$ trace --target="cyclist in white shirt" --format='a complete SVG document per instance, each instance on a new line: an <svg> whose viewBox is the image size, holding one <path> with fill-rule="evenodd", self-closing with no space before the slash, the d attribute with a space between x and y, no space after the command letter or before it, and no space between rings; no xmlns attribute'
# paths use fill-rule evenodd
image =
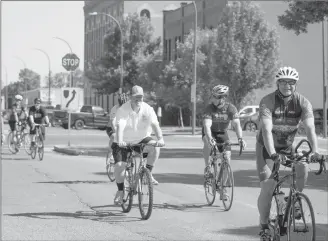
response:
<svg viewBox="0 0 328 241"><path fill-rule="evenodd" d="M112 145L113 155L115 162L114 176L117 184L118 190L114 199L114 203L120 205L122 202L124 186L124 173L128 151L126 148L127 143L132 144L155 142L151 136L153 130L158 140L157 143L159 147L147 146L145 147L144 152L148 152L147 163L146 167L152 172L153 167L159 156L160 150L159 146L164 146L164 141L157 117L153 108L142 100L144 96L142 87L136 85L132 87L131 96L131 100L122 105L118 110L116 114L117 135ZM151 174L152 181L154 185L158 184Z"/></svg>
<svg viewBox="0 0 328 241"><path fill-rule="evenodd" d="M116 131L116 127L115 123L116 117L116 113L118 109L119 108L125 103L127 102L128 98L128 96L124 93L118 95L118 104L113 107L110 112L110 119L106 127L106 132L110 139L109 142L109 149L111 153L112 151L111 146L114 140Z"/></svg>

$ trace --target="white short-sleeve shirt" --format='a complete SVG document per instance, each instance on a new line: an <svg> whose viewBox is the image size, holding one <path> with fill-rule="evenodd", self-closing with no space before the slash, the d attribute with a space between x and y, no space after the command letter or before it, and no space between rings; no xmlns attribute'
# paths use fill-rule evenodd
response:
<svg viewBox="0 0 328 241"><path fill-rule="evenodd" d="M119 108L116 114L116 124L124 128L123 135L123 141L129 143L136 144L146 137L151 136L152 132L152 124L158 124L158 120L154 110L151 106L144 102L140 103L142 104L138 113L132 110L131 103L132 102L128 101Z"/></svg>

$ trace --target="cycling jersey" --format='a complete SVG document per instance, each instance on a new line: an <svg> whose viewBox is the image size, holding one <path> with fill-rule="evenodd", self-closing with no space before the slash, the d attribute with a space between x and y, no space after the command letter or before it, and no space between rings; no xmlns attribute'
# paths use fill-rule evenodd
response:
<svg viewBox="0 0 328 241"><path fill-rule="evenodd" d="M42 107L41 107L38 109L37 110L35 106L32 106L29 111L29 116L31 116L32 115L34 119L34 123L39 124L43 123L42 122L42 119L46 116L47 116L46 110Z"/></svg>
<svg viewBox="0 0 328 241"><path fill-rule="evenodd" d="M16 118L19 117L22 111L21 108L22 107L16 104L18 103L14 103L10 109L10 112L8 121L11 122L15 122L19 120ZM17 113L17 117L16 116Z"/></svg>
<svg viewBox="0 0 328 241"><path fill-rule="evenodd" d="M300 122L305 120L308 118L313 118L313 111L312 106L308 100L303 96L296 92L292 95L290 100L285 103L284 99L278 90L262 98L260 105L260 109L259 116L260 120L263 119L271 119L273 126L272 131L275 149L276 148L288 147L292 145ZM262 133L262 129L258 128L260 129L257 136L257 142L263 146L264 144Z"/></svg>
<svg viewBox="0 0 328 241"><path fill-rule="evenodd" d="M233 104L229 103L225 103L223 107L222 108L218 108L218 107L212 104L210 104L206 107L203 115L203 119L211 119L212 121L211 131L214 132L226 132L229 126L231 120L240 118L238 112L236 108Z"/></svg>

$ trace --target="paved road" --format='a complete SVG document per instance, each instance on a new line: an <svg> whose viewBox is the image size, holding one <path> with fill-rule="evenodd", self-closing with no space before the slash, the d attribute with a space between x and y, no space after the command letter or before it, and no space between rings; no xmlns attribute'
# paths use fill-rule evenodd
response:
<svg viewBox="0 0 328 241"><path fill-rule="evenodd" d="M250 148L240 158L234 153L232 165L235 177L235 199L231 210L227 212L223 211L222 204L217 200L213 207L206 206L204 192L202 185L203 179L203 163L201 151L197 150L168 150L164 151L154 171L155 178L161 183L155 187L154 200L155 206L151 218L147 221L140 221L139 209L135 205L129 214L123 214L120 208L113 205L113 199L116 189L115 184L108 181L104 171L104 159L99 157L77 156L68 156L50 151L50 146L66 140L61 129L53 128L49 131L48 146L44 161L32 160L22 151L16 155L10 155L6 149L2 150L2 178L3 182L2 205L3 240L34 240L38 239L47 240L258 240L258 218L256 202L259 191L259 186L255 170L254 151ZM318 240L328 240L327 175L315 176L312 171L309 175L308 186L305 192L309 195L315 209L318 235ZM194 137L173 136L167 136L167 147L176 145L192 147L198 145L199 139ZM106 137L101 137L102 131L88 131L77 133L75 141L88 137L84 141L88 144L95 144L100 139L106 142ZM311 165L311 169L318 167Z"/></svg>

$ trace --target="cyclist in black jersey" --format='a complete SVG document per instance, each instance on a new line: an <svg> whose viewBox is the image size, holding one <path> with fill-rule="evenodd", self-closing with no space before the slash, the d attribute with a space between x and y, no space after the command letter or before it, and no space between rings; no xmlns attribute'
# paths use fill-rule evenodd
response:
<svg viewBox="0 0 328 241"><path fill-rule="evenodd" d="M308 139L311 144L313 151L311 157L311 161L315 161L319 159L318 149L314 121L312 106L308 100L303 96L296 92L296 85L299 78L298 72L294 68L288 67L280 68L276 76L277 86L277 90L269 94L262 99L260 103L260 111L259 116L260 122L256 145L257 167L261 190L258 200L258 208L260 216L261 231L260 232L260 241L271 241L271 235L268 224L270 212L272 196L276 182L271 178L273 164L276 162L281 162L281 158L280 151L292 152L294 139L301 120L305 127ZM308 173L307 166L304 162L300 162L295 166L296 170L296 184L299 191L302 191L305 185Z"/></svg>
<svg viewBox="0 0 328 241"><path fill-rule="evenodd" d="M242 138L242 129L240 124L239 115L237 110L235 106L227 101L226 100L229 90L229 86L220 85L216 85L212 91L211 102L205 109L203 114L203 118L202 139L204 144L203 149L204 158L205 164L205 171L204 169L205 177L209 172L209 160L211 149L211 147L217 143L223 143L229 140L228 129L230 122L234 128L239 142L245 149L246 143ZM231 149L232 148L228 147L225 157L229 163L230 162L231 156ZM223 195L225 195L225 190L223 190Z"/></svg>

